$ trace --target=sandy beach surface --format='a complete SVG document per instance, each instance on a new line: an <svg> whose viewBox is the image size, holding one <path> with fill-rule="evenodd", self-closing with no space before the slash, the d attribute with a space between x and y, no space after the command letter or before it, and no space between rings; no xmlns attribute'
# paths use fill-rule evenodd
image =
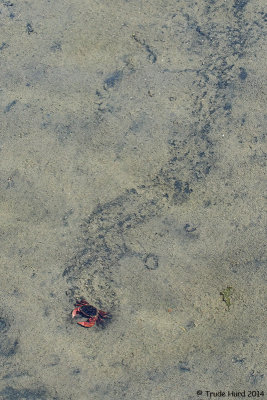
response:
<svg viewBox="0 0 267 400"><path fill-rule="evenodd" d="M266 81L266 30L267 12L264 0L93 0L13 0L0 0L0 114L1 137L0 148L1 287L0 320L0 400L166 400L202 400L210 398L264 398L261 391L266 389L266 296L266 235L265 181ZM113 315L103 326L81 327L70 317L76 300L81 298Z"/></svg>

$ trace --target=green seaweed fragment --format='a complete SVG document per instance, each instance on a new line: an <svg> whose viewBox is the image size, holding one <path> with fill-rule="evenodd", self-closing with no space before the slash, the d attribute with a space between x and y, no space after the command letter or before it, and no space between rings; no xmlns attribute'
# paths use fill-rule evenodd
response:
<svg viewBox="0 0 267 400"><path fill-rule="evenodd" d="M226 304L228 308L229 311L229 309L231 304L231 300L230 298L232 294L232 287L228 286L228 287L220 292L220 296L221 295L223 296L223 300Z"/></svg>

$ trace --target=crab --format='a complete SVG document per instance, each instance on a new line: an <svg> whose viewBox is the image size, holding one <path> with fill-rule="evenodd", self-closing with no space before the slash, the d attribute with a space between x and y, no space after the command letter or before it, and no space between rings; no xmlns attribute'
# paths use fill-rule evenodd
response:
<svg viewBox="0 0 267 400"><path fill-rule="evenodd" d="M75 307L76 307L72 312L72 318L73 318L77 315L82 315L82 316L87 318L87 321L78 322L76 323L80 325L87 328L94 326L95 324L98 325L102 323L105 318L111 318L110 314L101 310L99 310L95 307L89 304L86 300L82 299L81 300L76 302Z"/></svg>

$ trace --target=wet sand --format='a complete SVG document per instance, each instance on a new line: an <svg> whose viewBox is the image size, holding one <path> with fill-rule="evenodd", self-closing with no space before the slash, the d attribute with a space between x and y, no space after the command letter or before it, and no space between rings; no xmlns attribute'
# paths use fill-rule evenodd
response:
<svg viewBox="0 0 267 400"><path fill-rule="evenodd" d="M262 391L266 385L266 341L264 335L266 302L265 241L264 174L265 170L264 135L266 123L266 48L264 41L266 18L263 0L197 1L71 1L2 1L0 5L1 27L0 55L1 59L1 236L0 399L103 400L124 399L191 400L208 398L208 392L237 392ZM102 327L82 328L70 317L75 301L82 296L95 306L111 313L113 319Z"/></svg>

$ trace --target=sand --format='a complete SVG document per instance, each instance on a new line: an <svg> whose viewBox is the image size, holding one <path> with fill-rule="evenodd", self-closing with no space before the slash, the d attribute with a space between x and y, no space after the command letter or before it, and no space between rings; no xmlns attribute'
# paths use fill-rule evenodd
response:
<svg viewBox="0 0 267 400"><path fill-rule="evenodd" d="M1 236L0 399L97 400L133 399L170 400L201 400L214 397L234 398L249 397L250 391L264 391L266 356L264 330L266 323L265 240L266 210L264 203L264 133L266 125L266 78L265 13L263 0L195 1L156 0L138 1L109 0L8 1L0 0L1 32L0 46L1 68L1 198ZM112 319L102 327L82 328L70 317L75 301L82 297L91 304L112 314Z"/></svg>

